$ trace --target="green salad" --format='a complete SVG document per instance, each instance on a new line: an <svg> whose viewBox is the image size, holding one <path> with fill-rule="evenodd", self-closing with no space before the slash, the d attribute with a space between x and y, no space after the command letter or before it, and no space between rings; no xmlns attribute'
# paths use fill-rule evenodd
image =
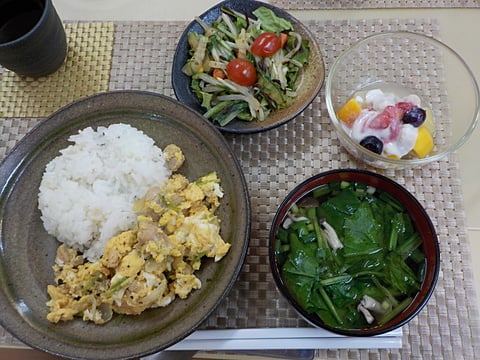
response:
<svg viewBox="0 0 480 360"><path fill-rule="evenodd" d="M287 107L294 99L303 82L305 66L308 62L310 50L308 41L295 31L291 23L285 19L279 17L271 10L262 6L253 11L252 18L246 15L225 7L221 7L221 16L209 25L197 17L196 20L204 30L204 34L188 32L188 42L190 49L190 56L182 70L186 75L191 76L191 88L205 110L204 116L220 126L224 126L234 119L249 121L264 121L272 111Z"/></svg>
<svg viewBox="0 0 480 360"><path fill-rule="evenodd" d="M277 233L275 249L283 280L290 293L302 308L308 312L317 314L324 323L339 329L361 329L384 324L404 310L411 302L419 290L424 277L426 262L422 247L422 240L402 204L385 192L358 182L335 182L315 189L292 207Z"/></svg>

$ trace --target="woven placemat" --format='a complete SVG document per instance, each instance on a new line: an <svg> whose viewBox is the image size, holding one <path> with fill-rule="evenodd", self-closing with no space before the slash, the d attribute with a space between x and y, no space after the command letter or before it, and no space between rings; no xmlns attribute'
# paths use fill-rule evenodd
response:
<svg viewBox="0 0 480 360"><path fill-rule="evenodd" d="M287 10L308 10L331 9L370 9L393 8L480 8L480 0L320 0L270 0L269 3Z"/></svg>
<svg viewBox="0 0 480 360"><path fill-rule="evenodd" d="M77 99L100 92L108 90L112 52L114 27L113 23L102 23L71 23L65 25L68 47L67 56L64 64L52 75L36 79L30 78L22 78L10 71L4 69L0 82L0 117L42 117L47 116L61 107Z"/></svg>
<svg viewBox="0 0 480 360"><path fill-rule="evenodd" d="M325 170L350 167L361 168L366 167L351 158L341 147L329 121L322 90L320 96L296 119L281 127L265 133L239 136L225 135L242 164L249 187L252 204L252 229L250 247L246 262L238 281L229 295L201 328L206 329L284 327L303 327L308 326L280 296L270 275L267 246L269 226L279 203L295 185L312 175ZM406 358L427 359L442 358L471 359L480 354L479 321L466 228L457 157L453 156L419 169L378 171L394 179L416 195L432 218L438 232L442 254L441 272L436 290L426 308L403 329L403 349L339 350L316 350L316 359L397 359ZM141 23L121 22L115 24L115 32L109 89L137 89L155 91L173 97L170 78L174 49L186 22L153 22ZM321 44L327 70L338 54L354 41L373 32L392 30L410 30L438 36L439 26L435 20L386 20L306 22ZM0 132L0 154L8 152L12 144L35 123L34 119L1 119ZM5 333L2 340L0 330L0 339L6 345L19 343Z"/></svg>
<svg viewBox="0 0 480 360"><path fill-rule="evenodd" d="M213 328L297 327L307 326L279 295L271 278L268 262L267 245L269 225L280 202L294 186L306 178L322 170L344 167L363 167L342 151L330 125L324 104L322 95L296 120L280 128L264 133L246 136L227 136L244 169L252 200L252 234L249 252L245 266L235 287L204 325L204 329ZM383 172L412 191L426 207L438 229L443 255L442 271L435 295L422 313L404 329L403 350L372 350L318 351L317 358L347 358L385 357L394 358L411 355L426 358L438 355L471 358L480 345L474 335L479 328L470 262L466 236L462 201L456 158L451 158L422 169ZM122 23L117 24L112 67L111 89L146 89L173 96L170 83L170 73L175 45L184 23L169 22L140 24ZM438 36L438 23L430 20L374 20L368 21L311 22L307 24L320 40L327 68L333 59L350 43L373 32L389 30L411 30ZM467 264L464 269L458 271L457 263ZM421 186L414 180L419 178L426 179ZM461 311L468 306L470 311Z"/></svg>

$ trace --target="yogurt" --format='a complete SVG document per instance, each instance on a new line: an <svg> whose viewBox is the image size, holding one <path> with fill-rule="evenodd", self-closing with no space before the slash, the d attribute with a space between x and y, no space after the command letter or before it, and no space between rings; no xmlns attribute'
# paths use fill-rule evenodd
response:
<svg viewBox="0 0 480 360"><path fill-rule="evenodd" d="M372 89L365 93L358 93L347 102L337 113L344 129L353 140L368 149L384 156L399 159L412 155L418 157L425 157L433 148L433 140L431 132L425 129L419 130L424 124L430 111L425 109L418 95L412 94L404 97L400 97L393 93L387 93L379 89Z"/></svg>

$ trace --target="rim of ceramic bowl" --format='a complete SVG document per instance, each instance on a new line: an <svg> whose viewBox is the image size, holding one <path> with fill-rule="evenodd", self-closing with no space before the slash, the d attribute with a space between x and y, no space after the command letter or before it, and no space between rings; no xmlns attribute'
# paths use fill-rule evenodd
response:
<svg viewBox="0 0 480 360"><path fill-rule="evenodd" d="M317 174L305 180L294 188L285 198L279 206L272 222L269 235L269 260L272 273L277 288L283 296L302 318L313 326L322 328L331 332L346 336L367 337L383 334L399 328L415 318L426 305L434 292L438 279L440 268L440 248L436 231L430 217L425 209L414 195L404 187L395 181L383 175L368 170L352 169L347 168L326 171ZM430 233L432 237L429 247L433 248L432 263L433 268L431 272L426 272L421 288L407 308L400 315L400 320L395 322L398 316L381 326L361 329L340 329L324 323L321 318L311 318L315 314L310 314L297 303L288 292L282 278L274 248L276 233L287 213L292 206L315 188L323 184L329 183L336 180L328 179L337 176L346 181L354 181L349 176L360 176L360 182L369 177L371 183L376 183L379 188L389 187L397 189L401 196L400 202L406 207L406 201L413 206L415 214L419 214L426 229L425 233ZM327 179L323 183L322 179Z"/></svg>
<svg viewBox="0 0 480 360"><path fill-rule="evenodd" d="M328 112L331 120L336 130L341 133L342 139L357 151L372 159L372 163L384 163L393 166L400 167L417 166L439 160L451 153L459 149L470 137L477 126L480 118L480 90L474 74L471 69L462 57L451 47L429 35L408 31L388 31L367 36L355 42L342 52L333 64L328 73L325 85L325 99ZM331 90L335 73L338 68L345 57L354 51L363 44L373 39L383 37L389 37L393 35L402 35L429 41L440 48L444 49L452 55L463 65L466 72L470 77L475 94L475 112L469 126L461 137L443 151L424 158L410 159L398 159L385 157L368 150L363 147L352 139L343 128L340 121L337 117L335 109L332 102L332 95Z"/></svg>

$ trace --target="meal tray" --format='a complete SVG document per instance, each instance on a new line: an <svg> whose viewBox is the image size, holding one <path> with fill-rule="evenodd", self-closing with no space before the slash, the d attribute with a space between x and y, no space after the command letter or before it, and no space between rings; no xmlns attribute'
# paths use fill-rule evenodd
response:
<svg viewBox="0 0 480 360"><path fill-rule="evenodd" d="M382 337L370 339L341 337L312 328L299 317L277 291L270 273L267 246L269 228L275 212L282 199L300 182L321 171L340 168L365 168L364 164L357 162L342 149L328 118L323 90L308 108L292 122L268 132L248 135L225 135L242 165L249 188L252 205L252 230L249 252L239 279L229 295L195 333L177 345L173 349L202 349L287 348L313 348L317 359L392 358L473 358L480 352L479 321L466 228L461 184L459 178L458 160L455 154L441 161L417 169L376 171L394 179L413 193L425 207L437 229L441 251L441 269L437 287L429 303L415 319L401 329ZM38 121L65 104L78 98L104 90L138 89L152 91L174 97L170 78L175 45L187 22L162 22L66 23L70 46L66 67L47 79L22 80L5 69L0 77L0 158L4 157L12 148ZM407 30L420 32L439 37L439 26L436 20L375 19L377 20L305 21L321 45L327 71L339 53L356 40L375 32L391 30ZM9 347L25 346L0 328L0 346ZM442 92L440 77L437 91Z"/></svg>

